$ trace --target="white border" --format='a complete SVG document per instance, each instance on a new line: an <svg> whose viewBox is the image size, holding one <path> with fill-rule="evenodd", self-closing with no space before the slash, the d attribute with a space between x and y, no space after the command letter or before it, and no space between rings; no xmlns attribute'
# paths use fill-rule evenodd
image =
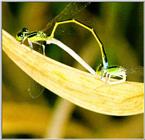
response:
<svg viewBox="0 0 145 140"><path fill-rule="evenodd" d="M0 123L0 139L2 139L2 35L0 34L1 50L0 48L0 63L1 61L0 70L0 80L1 78L0 82L0 86L1 84L0 89L1 93L0 96L1 94L0 99L0 112L1 116ZM0 22L1 20L0 24L1 34L2 32L2 4L0 1L0 12L1 10L0 15Z"/></svg>
<svg viewBox="0 0 145 140"><path fill-rule="evenodd" d="M104 0L97 0L99 1L95 0L74 0L76 1L70 0L65 1L67 0L41 0L43 1L39 0L28 0L30 1L26 0L2 0L2 1L0 0L0 22L1 20L0 24L1 34L2 32L2 2L144 2L144 8L143 6L144 12L144 24L145 22L145 1L143 0L120 0L122 1L116 0L110 0L112 1ZM0 139L2 139L2 36L0 33L0 41L1 45L0 54L0 63L1 61L0 70L0 76L1 80L0 81L0 91L1 95L0 98L0 111L1 115L0 119L1 117L0 122ZM144 63L144 67L145 65L145 48L144 49L144 53L143 55ZM137 138L133 140L138 140L143 139L143 138ZM144 36L142 37L145 37L145 27L144 30ZM145 139L145 128L144 130L144 137ZM145 41L144 42L144 47L145 47ZM145 125L145 120L144 122L144 127ZM145 72L144 70L144 74L145 76ZM145 101L145 97L144 95L144 99ZM144 111L145 113L145 109L144 107ZM105 138L101 139L103 140ZM117 138L113 139L115 140ZM145 77L144 80L145 82ZM120 140L122 139L121 137ZM145 92L145 89L144 90Z"/></svg>
<svg viewBox="0 0 145 140"><path fill-rule="evenodd" d="M143 10L144 14L143 15L144 20L142 21L144 22L143 25L144 34L143 35L143 47L144 51L143 55L144 65L145 67L145 55L144 57L145 53L145 43L144 39L145 35L145 27L144 29L145 21L145 3L144 1ZM143 120L144 124L144 139L145 137L145 119ZM144 113L145 111L145 104L144 106ZM144 96L144 102L145 100L145 95ZM144 75L145 75L145 69L144 71ZM145 81L145 77L144 76L144 81ZM145 89L144 88L144 92L145 94ZM145 84L144 85L145 87Z"/></svg>
<svg viewBox="0 0 145 140"><path fill-rule="evenodd" d="M2 2L145 2L145 0L120 0L122 1L118 0L41 0L43 1L39 0L2 0Z"/></svg>

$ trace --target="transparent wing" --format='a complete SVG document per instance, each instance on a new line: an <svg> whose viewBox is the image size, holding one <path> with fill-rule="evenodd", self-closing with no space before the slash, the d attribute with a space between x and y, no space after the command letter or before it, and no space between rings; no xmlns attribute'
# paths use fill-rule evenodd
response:
<svg viewBox="0 0 145 140"><path fill-rule="evenodd" d="M135 67L126 68L127 70L127 79L130 81L134 81L143 82L144 76L144 67L142 66L133 66Z"/></svg>
<svg viewBox="0 0 145 140"><path fill-rule="evenodd" d="M136 67L127 68L127 73L130 73L128 74L133 73L138 73L139 75L139 73L143 74L144 67L142 66L134 66Z"/></svg>
<svg viewBox="0 0 145 140"><path fill-rule="evenodd" d="M58 15L48 23L46 27L41 31L43 31L47 32L50 28L51 27L53 26L55 22L62 21L68 19L72 19L77 15L78 15L79 12L84 10L89 4L92 4L89 2L75 2L67 4L67 6L62 10L63 11L58 14L60 15Z"/></svg>

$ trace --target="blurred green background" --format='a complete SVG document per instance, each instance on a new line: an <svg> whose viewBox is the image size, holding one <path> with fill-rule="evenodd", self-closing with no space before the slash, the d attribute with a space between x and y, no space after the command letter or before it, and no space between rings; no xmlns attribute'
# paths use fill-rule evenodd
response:
<svg viewBox="0 0 145 140"><path fill-rule="evenodd" d="M53 93L39 85L22 71L8 58L4 52L2 54L2 94L3 102L2 106L3 112L2 126L3 130L2 132L4 138L42 138L46 137L81 138L143 138L143 114L139 115L122 117L109 116L95 113L76 106L60 98ZM2 2L2 28L15 37L16 34L21 28L26 27L31 31L35 31L44 30L49 36L55 22L71 19L75 19L94 29L97 34L104 45L110 66L115 65L120 65L127 68L127 80L134 81L143 82L143 2L94 2L90 3L47 2ZM95 69L101 62L101 55L100 50L93 37L92 34L75 24L66 24L58 27L58 28L54 36L66 44L76 52L89 64ZM75 60L55 45L46 47L46 55L58 61L70 66L75 67L78 69L84 70ZM38 98L32 98L31 95L38 95L42 93Z"/></svg>

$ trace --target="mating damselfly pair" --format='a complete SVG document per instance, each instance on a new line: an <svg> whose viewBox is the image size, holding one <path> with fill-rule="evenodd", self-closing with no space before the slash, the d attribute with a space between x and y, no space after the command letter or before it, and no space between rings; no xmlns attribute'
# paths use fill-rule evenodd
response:
<svg viewBox="0 0 145 140"><path fill-rule="evenodd" d="M56 45L65 51L70 55L77 61L87 70L92 74L98 78L106 83L111 84L118 84L126 81L126 75L127 77L126 70L126 69L121 66L109 66L107 57L105 51L105 50L101 42L97 36L93 29L73 19L72 20L68 20L59 22L56 22L50 35L51 36L47 36L44 32L40 31L36 32L30 32L27 28L23 28L16 36L16 39L22 43L26 40L27 40L29 45L33 50L33 44L37 44L43 47L43 55L45 55L45 47L47 47L43 44L44 42L48 45L49 44L54 44ZM66 45L54 37L55 32L58 26L63 24L67 24L68 23L73 23L78 25L82 27L91 32L94 37L100 48L102 59L102 63L97 67L96 71L91 67L76 53L70 48Z"/></svg>
<svg viewBox="0 0 145 140"><path fill-rule="evenodd" d="M56 45L65 51L70 55L77 61L87 70L92 74L97 77L101 80L109 84L116 84L121 83L126 81L126 69L120 66L109 66L107 57L105 51L105 50L101 42L97 36L93 29L73 19L72 20L68 20L59 22L56 22L50 35L51 36L47 36L44 32L40 31L36 32L30 32L27 28L23 28L16 36L16 39L22 43L26 40L28 41L30 47L33 49L33 43L42 46L43 50L43 55L45 55L45 46L42 42L46 42L47 46L49 44L54 44ZM96 71L92 68L76 53L66 45L54 37L55 32L58 26L63 24L67 24L68 23L74 23L86 29L91 32L94 37L100 48L102 59L102 63L97 67Z"/></svg>

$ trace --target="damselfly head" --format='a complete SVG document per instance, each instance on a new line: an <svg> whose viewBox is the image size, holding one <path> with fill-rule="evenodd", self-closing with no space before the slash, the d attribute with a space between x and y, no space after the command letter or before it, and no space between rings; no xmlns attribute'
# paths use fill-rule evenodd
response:
<svg viewBox="0 0 145 140"><path fill-rule="evenodd" d="M30 31L25 27L23 28L22 29L23 34L24 33L28 33Z"/></svg>
<svg viewBox="0 0 145 140"><path fill-rule="evenodd" d="M23 42L24 38L26 38L26 37L29 32L29 30L28 29L24 27L23 29L22 27L22 30L16 34L16 39L21 42L22 40Z"/></svg>

